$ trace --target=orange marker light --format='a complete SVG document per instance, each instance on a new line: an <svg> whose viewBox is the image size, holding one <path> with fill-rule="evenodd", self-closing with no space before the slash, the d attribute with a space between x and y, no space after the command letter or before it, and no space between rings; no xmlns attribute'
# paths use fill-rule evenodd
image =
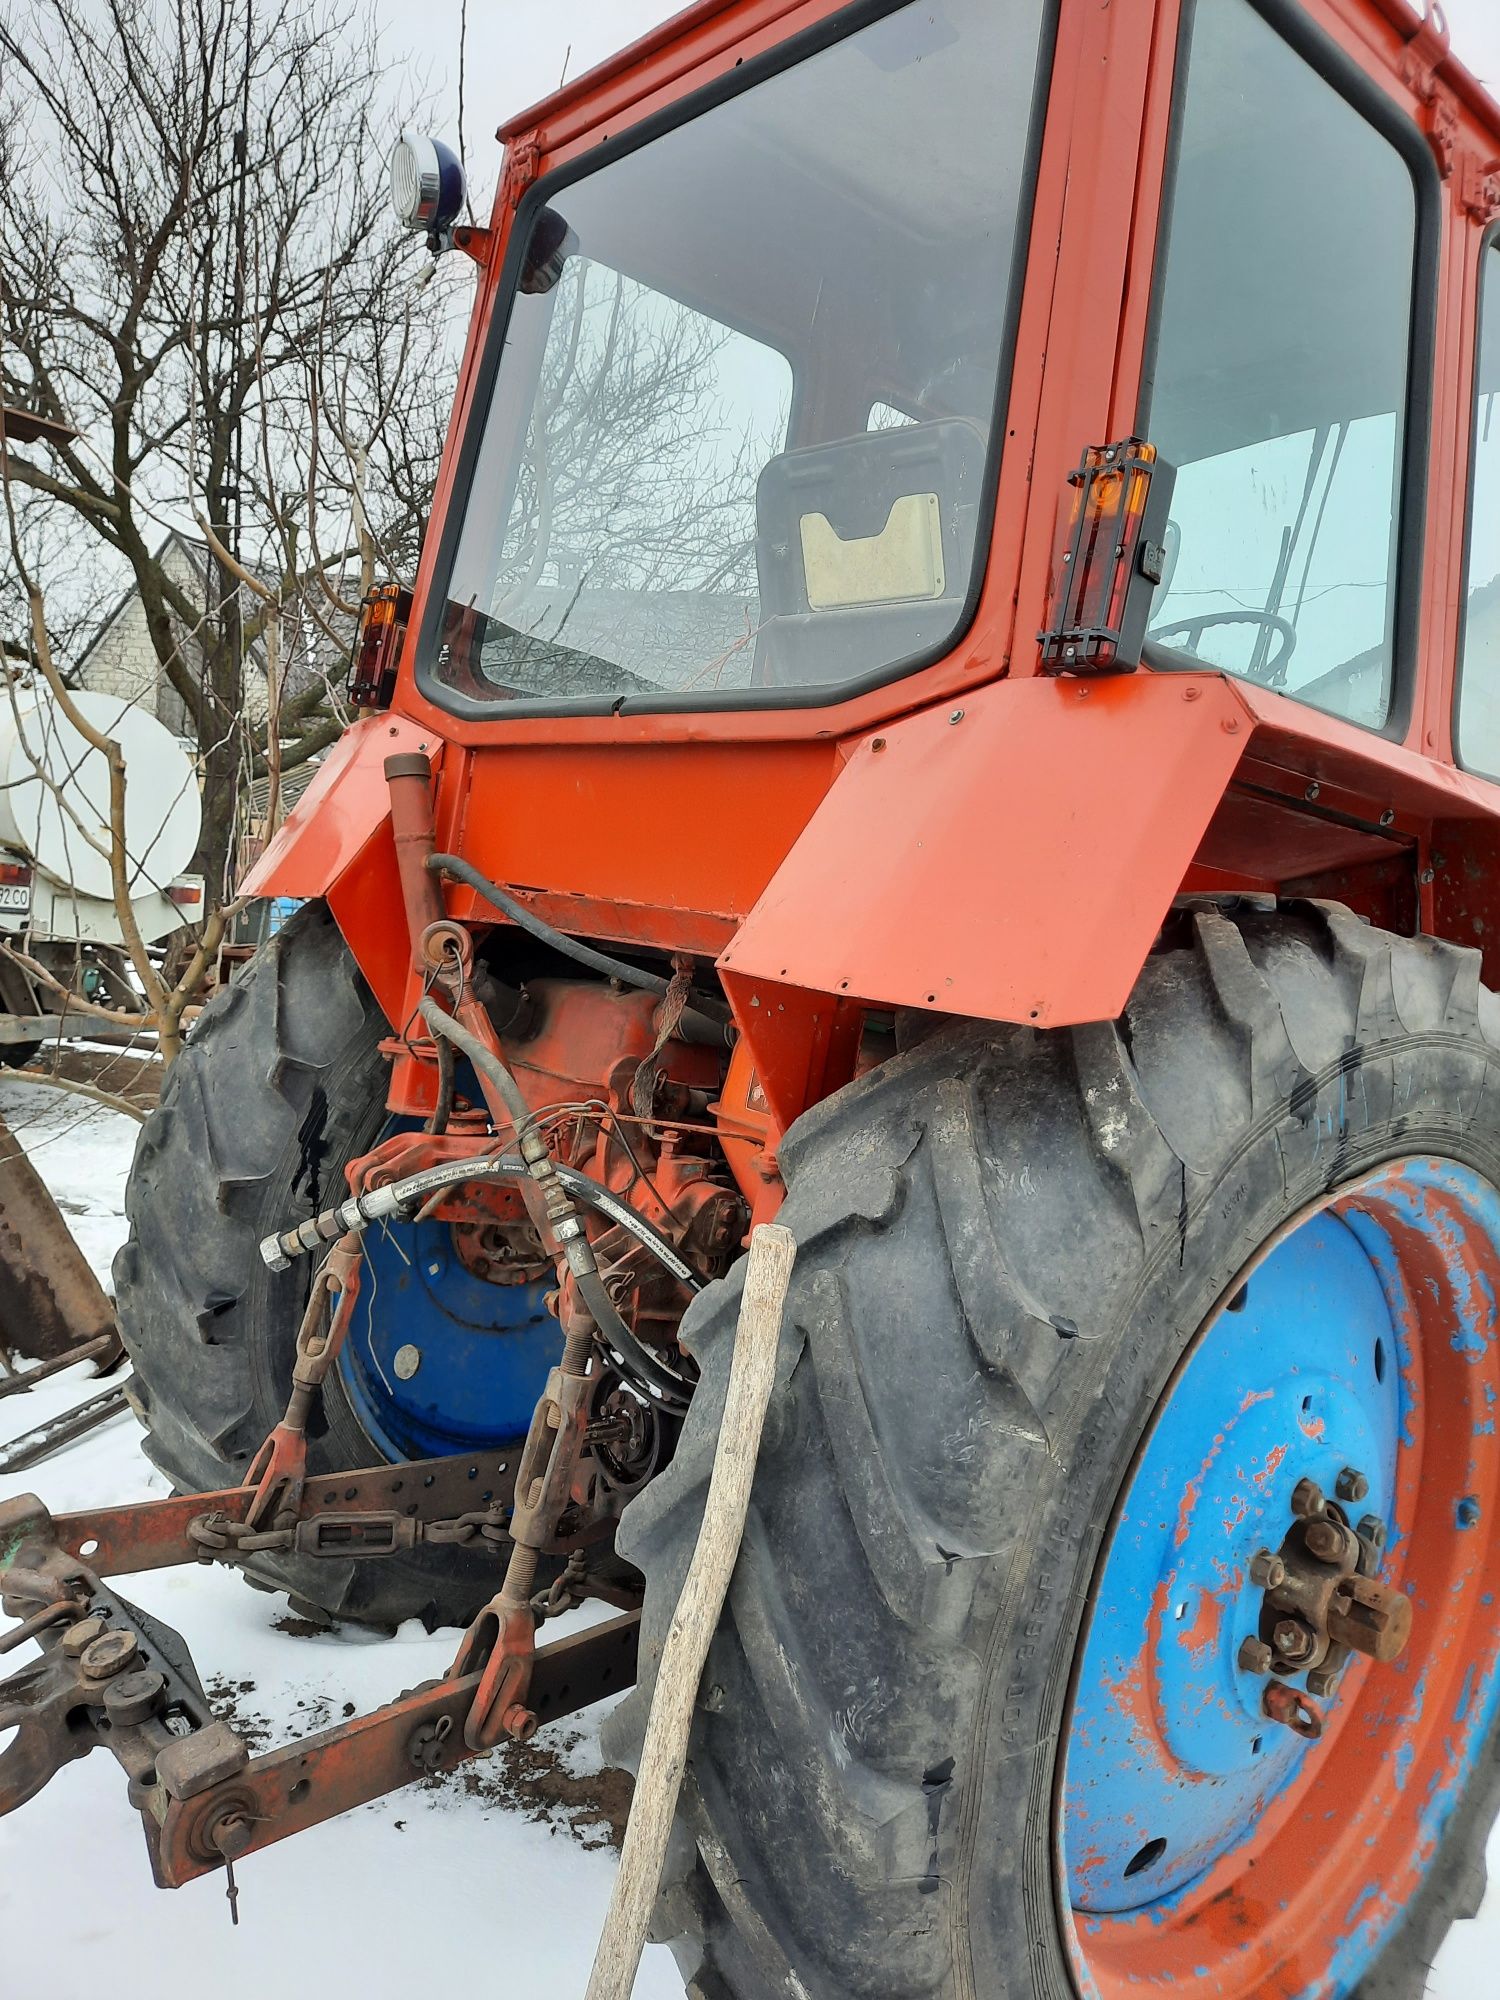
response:
<svg viewBox="0 0 1500 2000"><path fill-rule="evenodd" d="M388 708L393 698L400 646L411 610L412 593L395 582L374 587L364 599L360 622L352 652L348 691L349 700L355 707Z"/></svg>
<svg viewBox="0 0 1500 2000"><path fill-rule="evenodd" d="M1078 469L1069 476L1069 492L1060 523L1050 591L1051 623L1039 636L1044 668L1060 674L1128 673L1140 665L1152 595L1165 570L1163 541L1176 473L1150 444L1133 437L1121 443L1087 450Z"/></svg>

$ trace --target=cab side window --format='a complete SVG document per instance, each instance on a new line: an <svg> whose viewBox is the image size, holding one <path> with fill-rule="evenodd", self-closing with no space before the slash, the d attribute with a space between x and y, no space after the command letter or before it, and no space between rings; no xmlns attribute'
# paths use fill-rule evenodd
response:
<svg viewBox="0 0 1500 2000"><path fill-rule="evenodd" d="M1411 168L1392 142L1246 0L1196 0L1192 14L1146 434L1178 469L1166 578L1152 615L1158 665L1203 661L1368 726L1383 726L1390 711L1418 230L1417 189Z"/></svg>
<svg viewBox="0 0 1500 2000"><path fill-rule="evenodd" d="M1481 292L1480 342L1469 532L1468 568L1457 721L1457 753L1462 766L1500 780L1500 244L1487 250Z"/></svg>

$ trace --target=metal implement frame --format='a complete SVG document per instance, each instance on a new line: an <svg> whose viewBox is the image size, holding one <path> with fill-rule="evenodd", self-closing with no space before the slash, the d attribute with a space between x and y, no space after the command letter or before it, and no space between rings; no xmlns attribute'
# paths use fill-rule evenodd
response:
<svg viewBox="0 0 1500 2000"><path fill-rule="evenodd" d="M104 1579L202 1560L242 1561L245 1543L232 1532L250 1513L256 1489L242 1487L57 1517L30 1494L0 1505L0 1604L22 1624L0 1643L0 1653L34 1639L42 1653L0 1685L0 1728L17 1732L0 1759L0 1815L33 1797L62 1766L100 1746L111 1750L127 1774L159 1886L176 1887L296 1832L482 1753L466 1739L487 1663L466 1640L461 1668L382 1707L256 1757L231 1725L214 1717L188 1650L178 1634L112 1590ZM308 1480L302 1491L297 1524L279 1531L277 1545L311 1556L369 1559L425 1540L468 1541L502 1555L510 1545L497 1521L509 1508L512 1467L467 1455ZM628 1687L634 1679L639 1613L631 1610L598 1626L538 1648L531 1656L527 1699L538 1724ZM436 1512L466 1494L487 1501L484 1509L444 1520Z"/></svg>

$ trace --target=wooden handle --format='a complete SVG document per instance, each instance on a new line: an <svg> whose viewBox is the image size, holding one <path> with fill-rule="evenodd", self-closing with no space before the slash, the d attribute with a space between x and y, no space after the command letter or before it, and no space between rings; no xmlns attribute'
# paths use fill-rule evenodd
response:
<svg viewBox="0 0 1500 2000"><path fill-rule="evenodd" d="M778 1224L758 1226L752 1237L723 1418L698 1539L662 1654L617 1876L585 2000L627 2000L632 1992L660 1879L685 1765L697 1691L741 1543L774 1374L783 1311L796 1250L794 1236Z"/></svg>

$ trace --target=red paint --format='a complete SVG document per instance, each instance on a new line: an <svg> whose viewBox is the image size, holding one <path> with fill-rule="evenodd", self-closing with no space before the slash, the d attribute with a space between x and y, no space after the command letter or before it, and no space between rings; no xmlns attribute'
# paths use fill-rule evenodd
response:
<svg viewBox="0 0 1500 2000"><path fill-rule="evenodd" d="M1224 1606L1217 1595L1200 1590L1191 1622L1183 1621L1178 1628L1179 1639L1199 1665L1206 1664L1218 1649L1223 1628Z"/></svg>
<svg viewBox="0 0 1500 2000"><path fill-rule="evenodd" d="M1192 721L1175 711L1187 687L1144 674L1080 691L1034 680L1059 494L1083 447L1133 429L1147 334L1175 61L1178 0L1123 8L1062 0L992 541L975 623L947 658L910 679L823 709L575 718L461 718L437 709L416 689L408 644L392 713L356 724L251 877L257 893L328 896L394 1027L415 998L390 941L394 889L372 738L447 744L436 798L439 835L565 929L658 950L717 954L776 1129L852 1073L841 1010L898 1004L1050 1025L1117 1014L1171 897L1184 887L1284 887L1337 895L1376 919L1480 943L1500 979L1498 789L1452 768L1448 725L1462 562L1481 183L1471 168L1500 152L1500 112L1450 55L1436 59L1437 92L1452 114L1458 166L1450 177L1423 586L1420 690L1402 740L1381 739L1263 689L1204 678ZM463 434L480 420L477 360L502 301L498 282L515 204L527 184L828 16L841 0L706 0L504 129L511 150L482 256L481 281L410 628L420 629ZM1306 12L1406 113L1432 121L1404 72L1417 16L1400 0L1306 0ZM867 766L875 733L895 752L878 777ZM450 891L453 912L480 921L471 897ZM1388 810L1404 846L1374 827ZM1313 779L1329 814L1305 809ZM1417 856L1434 875L1418 895ZM405 1072L395 1098L417 1101Z"/></svg>
<svg viewBox="0 0 1500 2000"><path fill-rule="evenodd" d="M1223 725L1249 721L1234 689L1215 677L1128 676L1096 683L1030 679L976 691L957 709L926 710L860 743L718 963L738 981L771 980L877 1003L1049 1026L1112 1018L1123 1009L1147 952L1239 759L1241 744Z"/></svg>
<svg viewBox="0 0 1500 2000"><path fill-rule="evenodd" d="M1285 1442L1274 1447L1268 1452L1263 1467L1253 1475L1253 1482L1262 1492L1266 1492L1285 1458L1289 1447Z"/></svg>

